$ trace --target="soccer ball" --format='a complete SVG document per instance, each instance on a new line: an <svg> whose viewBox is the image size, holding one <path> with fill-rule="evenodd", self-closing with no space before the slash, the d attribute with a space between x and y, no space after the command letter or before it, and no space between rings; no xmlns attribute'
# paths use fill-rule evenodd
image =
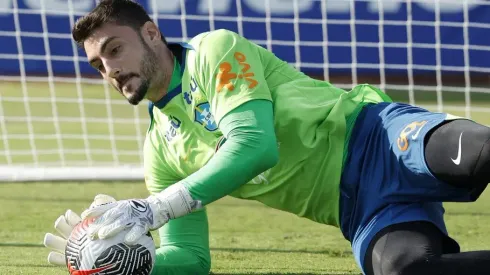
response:
<svg viewBox="0 0 490 275"><path fill-rule="evenodd" d="M155 246L154 241L150 233L140 238L139 242L135 245L129 246L124 243L124 238L128 230L124 230L112 238L102 240L98 239L92 240L88 237L87 228L96 218L93 218L84 220L75 227L68 238L65 253L65 259L70 275L87 275L91 274L104 275L128 275L132 274L141 275L148 275L151 273L155 259Z"/></svg>

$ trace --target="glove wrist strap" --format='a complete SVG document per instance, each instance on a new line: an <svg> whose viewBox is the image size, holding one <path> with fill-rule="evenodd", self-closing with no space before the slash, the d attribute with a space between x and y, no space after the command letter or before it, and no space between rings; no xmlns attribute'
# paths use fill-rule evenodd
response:
<svg viewBox="0 0 490 275"><path fill-rule="evenodd" d="M158 221L164 221L164 223L170 219L178 218L192 212L192 210L201 208L201 202L193 200L190 193L186 187L180 182L179 182L170 186L161 192L157 194L151 196L147 199L152 209L156 224L161 223Z"/></svg>

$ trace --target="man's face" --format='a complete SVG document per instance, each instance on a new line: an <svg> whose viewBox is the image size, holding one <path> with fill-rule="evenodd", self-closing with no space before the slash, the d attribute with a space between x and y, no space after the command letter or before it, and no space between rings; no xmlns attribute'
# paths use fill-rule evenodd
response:
<svg viewBox="0 0 490 275"><path fill-rule="evenodd" d="M145 96L159 70L157 57L154 51L149 47L140 34L130 27L116 25L111 23L107 23L99 28L90 36L84 42L84 47L90 64L101 73L101 75L133 105L137 105Z"/></svg>

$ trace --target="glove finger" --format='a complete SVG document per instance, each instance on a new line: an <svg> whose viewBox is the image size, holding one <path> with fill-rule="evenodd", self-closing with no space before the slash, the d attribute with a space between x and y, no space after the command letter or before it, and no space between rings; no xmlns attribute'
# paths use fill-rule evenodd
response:
<svg viewBox="0 0 490 275"><path fill-rule="evenodd" d="M54 235L50 233L48 233L45 235L44 242L44 246L50 249L60 252L60 253L64 254L65 249L67 244L67 241L64 239L58 236Z"/></svg>
<svg viewBox="0 0 490 275"><path fill-rule="evenodd" d="M99 229L98 234L99 239L107 239L112 237L116 235L120 232L129 227L133 227L134 223L128 223L128 219L119 219L114 222L108 225L104 226Z"/></svg>
<svg viewBox="0 0 490 275"><path fill-rule="evenodd" d="M48 262L51 264L59 266L66 266L65 256L62 254L55 252L50 252L48 256Z"/></svg>
<svg viewBox="0 0 490 275"><path fill-rule="evenodd" d="M116 199L108 195L103 194L99 194L95 196L95 197L89 208L84 211L81 215L82 219L85 219L89 217L95 217L100 216L107 211L116 205Z"/></svg>
<svg viewBox="0 0 490 275"><path fill-rule="evenodd" d="M93 239L100 238L99 234L99 230L102 228L111 224L119 218L123 213L118 213L114 210L109 210L109 211L105 213L101 216L94 220L94 222L88 227L87 232L87 233L91 239Z"/></svg>
<svg viewBox="0 0 490 275"><path fill-rule="evenodd" d="M66 220L64 215L62 216L60 216L55 222L54 228L56 229L63 238L68 239L69 235L70 235L72 230L73 230L73 227L68 224Z"/></svg>
<svg viewBox="0 0 490 275"><path fill-rule="evenodd" d="M86 209L86 210L82 212L81 217L83 219L85 219L93 217L97 217L103 215L103 214L117 205L117 203L113 202L97 206L93 208Z"/></svg>
<svg viewBox="0 0 490 275"><path fill-rule="evenodd" d="M116 202L116 199L111 196L104 194L99 194L97 195L96 195L93 202L90 207L92 208L95 207L110 203Z"/></svg>
<svg viewBox="0 0 490 275"><path fill-rule="evenodd" d="M68 225L69 225L73 228L82 221L81 217L77 214L71 210L70 209L66 211L65 215L65 219Z"/></svg>
<svg viewBox="0 0 490 275"><path fill-rule="evenodd" d="M145 223L136 223L126 235L125 238L124 242L129 245L135 245L142 236L146 234L149 230L149 226Z"/></svg>

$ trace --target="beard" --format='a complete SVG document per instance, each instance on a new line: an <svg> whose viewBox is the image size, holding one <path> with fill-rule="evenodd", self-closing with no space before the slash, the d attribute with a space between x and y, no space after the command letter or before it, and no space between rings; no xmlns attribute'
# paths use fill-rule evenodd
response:
<svg viewBox="0 0 490 275"><path fill-rule="evenodd" d="M145 97L148 90L150 86L150 82L147 80L142 80L141 83L137 89L130 95L126 97L127 101L131 104L134 105L138 105Z"/></svg>
<svg viewBox="0 0 490 275"><path fill-rule="evenodd" d="M155 53L149 47L143 40L142 42L145 48L145 52L142 60L140 66L140 73L141 71L140 77L141 81L138 87L130 95L126 96L126 98L130 104L134 105L138 105L145 97L152 84L153 77L156 73L158 69L157 57Z"/></svg>

